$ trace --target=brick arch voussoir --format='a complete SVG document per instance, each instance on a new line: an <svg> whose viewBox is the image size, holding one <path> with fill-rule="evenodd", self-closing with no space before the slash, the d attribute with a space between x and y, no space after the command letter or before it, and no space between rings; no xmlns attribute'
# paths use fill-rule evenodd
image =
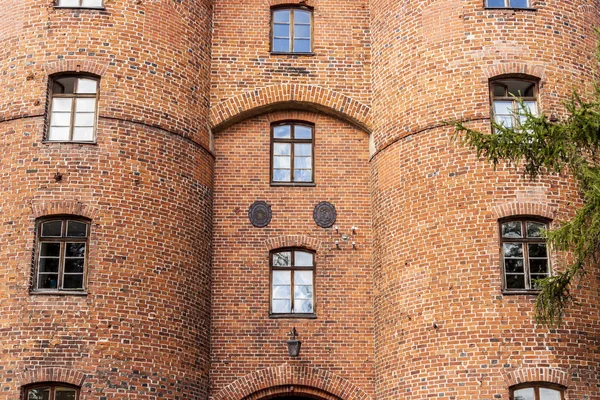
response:
<svg viewBox="0 0 600 400"><path fill-rule="evenodd" d="M370 133L372 129L370 107L346 95L329 89L314 85L288 84L284 84L265 87L242 93L216 104L211 111L211 126L213 132L218 132L243 120L265 113L283 110L300 110L324 113L346 121Z"/></svg>
<svg viewBox="0 0 600 400"><path fill-rule="evenodd" d="M507 75L524 75L539 78L542 83L545 79L545 68L542 66L519 62L507 62L490 66L484 69L484 75L487 80L500 76Z"/></svg>
<svg viewBox="0 0 600 400"><path fill-rule="evenodd" d="M64 200L62 201L58 201L34 203L31 205L34 218L36 218L53 215L74 215L83 217L94 220L98 213L98 209L94 207L78 201L72 200Z"/></svg>
<svg viewBox="0 0 600 400"><path fill-rule="evenodd" d="M107 64L97 62L93 60L60 60L54 62L48 63L43 66L45 73L49 76L58 73L87 73L102 77L106 73L108 66Z"/></svg>
<svg viewBox="0 0 600 400"><path fill-rule="evenodd" d="M318 252L322 249L322 242L312 237L304 235L284 235L279 237L270 238L265 241L265 246L268 251L274 250L279 248L290 247L295 247L306 248Z"/></svg>
<svg viewBox="0 0 600 400"><path fill-rule="evenodd" d="M349 400L371 400L370 396L361 389L342 377L325 370L304 366L283 365L255 371L238 379L224 388L214 396L212 400L256 400L267 398L273 394L290 393L295 388L302 388L298 393L314 394L328 400L332 399Z"/></svg>
<svg viewBox="0 0 600 400"><path fill-rule="evenodd" d="M82 372L70 369L58 367L46 367L42 368L34 368L27 370L20 375L20 386L24 386L37 383L49 382L53 382L70 384L75 386L82 387L86 377Z"/></svg>
<svg viewBox="0 0 600 400"><path fill-rule="evenodd" d="M532 382L543 382L557 384L565 387L569 387L569 375L567 371L558 368L542 367L530 367L526 368L520 368L506 373L505 378L508 387L523 383Z"/></svg>
<svg viewBox="0 0 600 400"><path fill-rule="evenodd" d="M546 204L531 202L512 202L495 206L491 209L494 215L497 219L514 216L527 215L543 217L551 220L555 219L557 211L555 207L550 206Z"/></svg>
<svg viewBox="0 0 600 400"><path fill-rule="evenodd" d="M270 7L282 6L286 5L295 6L307 6L313 8L315 7L316 0L268 0L268 3Z"/></svg>

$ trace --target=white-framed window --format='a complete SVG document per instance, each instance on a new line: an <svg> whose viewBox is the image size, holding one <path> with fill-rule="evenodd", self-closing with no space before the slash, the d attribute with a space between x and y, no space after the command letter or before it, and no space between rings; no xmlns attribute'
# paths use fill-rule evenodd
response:
<svg viewBox="0 0 600 400"><path fill-rule="evenodd" d="M103 8L103 0L56 0L56 7L73 8Z"/></svg>

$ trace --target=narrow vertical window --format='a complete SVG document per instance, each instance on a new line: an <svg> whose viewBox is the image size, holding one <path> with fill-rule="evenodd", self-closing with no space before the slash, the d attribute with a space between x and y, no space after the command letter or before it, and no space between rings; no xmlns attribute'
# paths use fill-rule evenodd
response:
<svg viewBox="0 0 600 400"><path fill-rule="evenodd" d="M314 253L302 250L289 249L272 252L270 261L271 273L271 315L280 315L293 314L296 316L312 316L314 313L314 271L315 267L314 258Z"/></svg>
<svg viewBox="0 0 600 400"><path fill-rule="evenodd" d="M314 183L313 130L313 126L302 123L281 123L272 125L271 130L272 155L271 170L271 182L274 184L309 184Z"/></svg>
<svg viewBox="0 0 600 400"><path fill-rule="evenodd" d="M35 291L80 291L84 289L87 254L88 250L89 228L90 224L86 221L66 218L58 218L56 219L46 219L38 222L36 254L36 273L34 287Z"/></svg>
<svg viewBox="0 0 600 400"><path fill-rule="evenodd" d="M294 8L288 9L279 9L272 9L272 51L276 53L310 53L312 50L312 12L307 9Z"/></svg>
<svg viewBox="0 0 600 400"><path fill-rule="evenodd" d="M500 222L500 239L504 279L504 290L509 291L533 291L537 289L535 281L550 276L550 269L547 245L542 232L548 228L547 221L523 219L504 220Z"/></svg>
<svg viewBox="0 0 600 400"><path fill-rule="evenodd" d="M68 386L64 384L45 384L41 385L35 385L25 389L25 400L79 400L79 392L78 388Z"/></svg>
<svg viewBox="0 0 600 400"><path fill-rule="evenodd" d="M51 99L49 123L46 140L64 142L93 142L95 138L97 101L98 95L98 79L90 77L67 76L52 78L51 83Z"/></svg>
<svg viewBox="0 0 600 400"><path fill-rule="evenodd" d="M517 128L525 118L521 107L525 108L534 115L538 113L537 98L537 86L536 82L524 80L510 79L492 80L490 87L491 93L492 111L495 122L507 128ZM521 105L520 100L522 101L522 107Z"/></svg>
<svg viewBox="0 0 600 400"><path fill-rule="evenodd" d="M75 8L103 8L103 4L102 0L56 0L56 7Z"/></svg>

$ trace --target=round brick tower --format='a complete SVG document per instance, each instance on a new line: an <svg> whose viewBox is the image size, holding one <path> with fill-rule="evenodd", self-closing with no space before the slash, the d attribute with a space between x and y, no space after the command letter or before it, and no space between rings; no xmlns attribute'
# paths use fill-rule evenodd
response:
<svg viewBox="0 0 600 400"><path fill-rule="evenodd" d="M0 231L0 399L16 399L28 385L50 382L80 387L82 399L149 399L206 398L208 390L212 184L213 158L210 151L208 123L212 1L103 1L104 8L67 8L48 0L11 0L3 2L0 12L0 74L3 87L0 96L0 180L2 220ZM69 93L68 78L83 79L75 91L88 94L70 123L63 138L59 115ZM39 228L42 221L79 222L54 235ZM85 267L72 257L69 241L76 241ZM66 275L82 267L84 280ZM96 103L88 85L96 81ZM52 262L60 263L60 272L54 273ZM97 4L74 1L62 5Z"/></svg>
<svg viewBox="0 0 600 400"><path fill-rule="evenodd" d="M490 82L497 78L532 81L536 83L538 105L548 114L562 115L561 100L567 98L575 86L582 92L590 89L595 62L594 55L596 40L592 27L600 24L597 1L533 1L533 9L485 9L483 0L451 0L423 1L371 0L373 110L375 153L372 160L372 175L374 246L376 399L420 399L432 397L448 399L509 398L509 387L525 382L546 382L566 388L566 399L597 398L599 356L593 340L600 332L596 311L600 303L597 280L583 280L575 291L579 304L570 308L564 326L558 332L533 324L534 294L510 294L504 291L499 246L499 220L507 217L532 216L557 221L570 217L579 198L575 187L568 178L555 176L532 182L520 176L520 171L501 165L497 171L451 139L454 130L442 121L463 118L481 130L490 131Z"/></svg>

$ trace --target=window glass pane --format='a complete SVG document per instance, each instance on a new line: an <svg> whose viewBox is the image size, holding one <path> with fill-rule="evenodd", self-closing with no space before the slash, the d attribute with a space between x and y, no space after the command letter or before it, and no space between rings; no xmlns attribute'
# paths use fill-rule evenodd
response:
<svg viewBox="0 0 600 400"><path fill-rule="evenodd" d="M310 46L310 39L294 39L294 47L293 51L296 52L303 52L303 53L311 51Z"/></svg>
<svg viewBox="0 0 600 400"><path fill-rule="evenodd" d="M291 171L288 169L274 169L273 174L273 181L278 182L290 182L291 180Z"/></svg>
<svg viewBox="0 0 600 400"><path fill-rule="evenodd" d="M310 157L295 157L294 162L295 169L311 169L312 167L312 158Z"/></svg>
<svg viewBox="0 0 600 400"><path fill-rule="evenodd" d="M312 180L312 171L310 170L294 170L294 181L297 182L311 182Z"/></svg>
<svg viewBox="0 0 600 400"><path fill-rule="evenodd" d="M299 25L295 24L294 27L294 38L296 39L303 38L310 39L310 25Z"/></svg>
<svg viewBox="0 0 600 400"><path fill-rule="evenodd" d="M313 255L312 253L297 251L295 253L295 266L312 266L313 264Z"/></svg>
<svg viewBox="0 0 600 400"><path fill-rule="evenodd" d="M47 141L65 141L69 140L70 128L68 127L50 127Z"/></svg>
<svg viewBox="0 0 600 400"><path fill-rule="evenodd" d="M507 128L512 128L513 126L513 117L509 116L504 116L496 115L495 118L495 122L500 125Z"/></svg>
<svg viewBox="0 0 600 400"><path fill-rule="evenodd" d="M65 273L83 273L84 271L84 259L82 258L68 258L70 259L65 259L65 263L64 267L65 269Z"/></svg>
<svg viewBox="0 0 600 400"><path fill-rule="evenodd" d="M289 300L272 300L272 312L275 313L290 313L291 311L291 301Z"/></svg>
<svg viewBox="0 0 600 400"><path fill-rule="evenodd" d="M274 138L290 138L291 136L291 129L290 125L282 125L280 126L274 126L273 128L273 132Z"/></svg>
<svg viewBox="0 0 600 400"><path fill-rule="evenodd" d="M67 77L63 78L54 79L53 88L53 94L73 94L75 90L75 86L76 78L72 77ZM63 0L62 3L66 3L66 0ZM66 6L71 6L67 4L63 4ZM76 0L71 1L76 2ZM74 4L75 6L78 4Z"/></svg>
<svg viewBox="0 0 600 400"><path fill-rule="evenodd" d="M290 285L291 283L291 271L273 271L273 285Z"/></svg>
<svg viewBox="0 0 600 400"><path fill-rule="evenodd" d="M68 257L75 257L80 258L85 256L86 243L66 243L66 252L65 256Z"/></svg>
<svg viewBox="0 0 600 400"><path fill-rule="evenodd" d="M82 94L95 94L97 89L97 81L92 79L79 78L78 80L77 93Z"/></svg>
<svg viewBox="0 0 600 400"><path fill-rule="evenodd" d="M534 274L536 275L531 275L531 280L533 289L538 289L540 288L538 283L537 280L543 279L547 277L549 275L544 275Z"/></svg>
<svg viewBox="0 0 600 400"><path fill-rule="evenodd" d="M94 125L95 117L95 113L76 113L75 116L75 123L74 125L78 127L93 127Z"/></svg>
<svg viewBox="0 0 600 400"><path fill-rule="evenodd" d="M288 156L274 156L274 168L279 169L290 169L291 165L291 158Z"/></svg>
<svg viewBox="0 0 600 400"><path fill-rule="evenodd" d="M70 237L83 237L87 236L87 224L82 222L72 221L68 221L67 226L67 236Z"/></svg>
<svg viewBox="0 0 600 400"><path fill-rule="evenodd" d="M290 40L288 39L274 38L273 41L273 51L276 52L289 52L290 50Z"/></svg>
<svg viewBox="0 0 600 400"><path fill-rule="evenodd" d="M273 266L291 266L291 252L281 252L277 253L273 253Z"/></svg>
<svg viewBox="0 0 600 400"><path fill-rule="evenodd" d="M58 285L58 275L56 274L39 274L38 287L38 288L43 289L57 289Z"/></svg>
<svg viewBox="0 0 600 400"><path fill-rule="evenodd" d="M40 252L40 256L47 257L59 257L60 255L60 243L47 243L45 242L41 244Z"/></svg>
<svg viewBox="0 0 600 400"><path fill-rule="evenodd" d="M536 115L537 115L537 103L534 101L525 101L524 104L525 107L531 114Z"/></svg>
<svg viewBox="0 0 600 400"><path fill-rule="evenodd" d="M561 400L561 395L560 391L548 388L540 388L540 400Z"/></svg>
<svg viewBox="0 0 600 400"><path fill-rule="evenodd" d="M62 221L48 221L50 222L46 222L42 223L41 236L44 237L59 237L61 236L62 228Z"/></svg>
<svg viewBox="0 0 600 400"><path fill-rule="evenodd" d="M94 98L80 98L76 99L76 112L95 112L96 99Z"/></svg>
<svg viewBox="0 0 600 400"><path fill-rule="evenodd" d="M102 0L82 0L82 7L102 7Z"/></svg>
<svg viewBox="0 0 600 400"><path fill-rule="evenodd" d="M546 274L549 272L548 269L548 263L547 259L531 259L530 262L530 271L533 275L535 273L542 274Z"/></svg>
<svg viewBox="0 0 600 400"><path fill-rule="evenodd" d="M522 389L516 390L514 392L514 399L517 400L535 400L534 389L532 388L524 388L526 389Z"/></svg>
<svg viewBox="0 0 600 400"><path fill-rule="evenodd" d="M59 0L58 5L58 6L67 7L78 7L79 5L79 0Z"/></svg>
<svg viewBox="0 0 600 400"><path fill-rule="evenodd" d="M515 258L522 258L523 256L523 251L522 244L520 243L504 243L503 248L504 246L504 257L506 258L510 257Z"/></svg>
<svg viewBox="0 0 600 400"><path fill-rule="evenodd" d="M73 99L71 98L53 98L52 103L52 111L55 112L57 111L70 112L72 107L72 103Z"/></svg>
<svg viewBox="0 0 600 400"><path fill-rule="evenodd" d="M294 279L295 285L312 285L312 276L313 272L311 271L295 271L294 274Z"/></svg>
<svg viewBox="0 0 600 400"><path fill-rule="evenodd" d="M496 100L495 102L494 100L494 113L498 115L513 115L513 102L511 101L500 101Z"/></svg>
<svg viewBox="0 0 600 400"><path fill-rule="evenodd" d="M290 299L291 297L291 292L290 285L279 285L277 286L273 286L273 299Z"/></svg>
<svg viewBox="0 0 600 400"><path fill-rule="evenodd" d="M507 273L523 273L524 271L524 260L522 259L507 259L504 261L505 265L505 269Z"/></svg>
<svg viewBox="0 0 600 400"><path fill-rule="evenodd" d="M93 140L94 132L94 128L92 127L75 127L73 131L73 141L91 141Z"/></svg>
<svg viewBox="0 0 600 400"><path fill-rule="evenodd" d="M510 7L515 8L527 8L528 6L528 1L526 0L510 0Z"/></svg>
<svg viewBox="0 0 600 400"><path fill-rule="evenodd" d="M294 147L295 156L311 156L312 150L312 144L308 143L296 143L295 142Z"/></svg>
<svg viewBox="0 0 600 400"><path fill-rule="evenodd" d="M295 138L298 139L311 139L312 137L312 128L310 127L300 125L296 125L295 128Z"/></svg>
<svg viewBox="0 0 600 400"><path fill-rule="evenodd" d="M311 13L307 11L301 10L294 10L294 22L297 23L310 23L310 17Z"/></svg>
<svg viewBox="0 0 600 400"><path fill-rule="evenodd" d="M59 267L59 258L57 257L55 258L40 258L39 261L39 272L42 273L58 273Z"/></svg>
<svg viewBox="0 0 600 400"><path fill-rule="evenodd" d="M290 26L289 24L274 24L274 37L277 38L289 38L290 34L289 30Z"/></svg>
<svg viewBox="0 0 600 400"><path fill-rule="evenodd" d="M302 299L312 299L313 297L313 289L312 285L295 285L294 292L294 296L295 300Z"/></svg>
<svg viewBox="0 0 600 400"><path fill-rule="evenodd" d="M507 274L506 277L506 284L508 289L525 289L525 282L524 275L517 275Z"/></svg>
<svg viewBox="0 0 600 400"><path fill-rule="evenodd" d="M69 112L53 112L51 115L51 120L50 125L54 127L69 127L71 123L71 113Z"/></svg>
<svg viewBox="0 0 600 400"><path fill-rule="evenodd" d="M31 389L28 391L28 395L27 400L50 400L49 395L50 397L50 388L37 388L35 389Z"/></svg>
<svg viewBox="0 0 600 400"><path fill-rule="evenodd" d="M535 243L537 244L528 244L528 247L529 257L539 257L546 258L547 256L546 245L544 244L539 244Z"/></svg>
<svg viewBox="0 0 600 400"><path fill-rule="evenodd" d="M506 89L504 86L500 85L493 85L493 96L498 97L504 97L506 94Z"/></svg>
<svg viewBox="0 0 600 400"><path fill-rule="evenodd" d="M276 10L273 12L273 16L274 22L284 22L289 23L290 21L290 10Z"/></svg>
<svg viewBox="0 0 600 400"><path fill-rule="evenodd" d="M528 222L526 223L527 227L527 237L534 238L538 237L542 237L542 231L546 229L546 225L541 223L533 222Z"/></svg>
<svg viewBox="0 0 600 400"><path fill-rule="evenodd" d="M313 311L313 307L312 300L295 300L294 303L294 313L312 313Z"/></svg>
<svg viewBox="0 0 600 400"><path fill-rule="evenodd" d="M511 221L502 224L502 236L508 238L521 238L522 236L522 226L521 221Z"/></svg>
<svg viewBox="0 0 600 400"><path fill-rule="evenodd" d="M274 143L273 151L274 155L291 155L291 144L287 143Z"/></svg>
<svg viewBox="0 0 600 400"><path fill-rule="evenodd" d="M66 289L82 289L83 287L83 274L72 275L66 274L65 273L63 280L63 288Z"/></svg>

